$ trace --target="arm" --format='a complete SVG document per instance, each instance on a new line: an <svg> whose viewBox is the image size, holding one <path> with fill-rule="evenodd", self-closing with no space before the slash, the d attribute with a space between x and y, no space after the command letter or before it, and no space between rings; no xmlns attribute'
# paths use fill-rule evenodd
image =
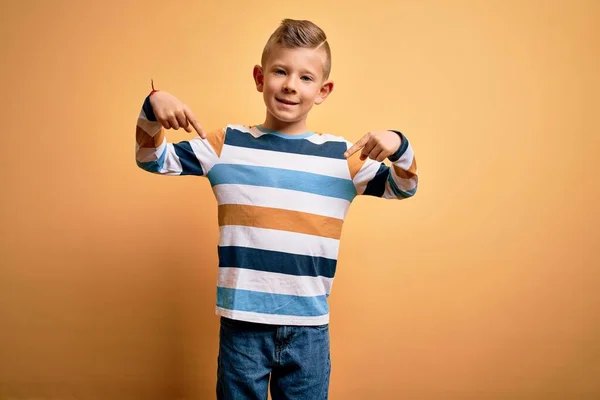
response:
<svg viewBox="0 0 600 400"><path fill-rule="evenodd" d="M387 131L381 132L369 133L346 151L350 173L358 195L368 195L390 199L403 199L411 197L416 193L418 182L417 167L413 149L407 138L400 131ZM386 157L391 163L391 167L382 162Z"/></svg>
<svg viewBox="0 0 600 400"><path fill-rule="evenodd" d="M177 99L173 96L165 92L151 94L146 97L137 120L136 131L136 145L135 156L138 167L152 173L163 175L192 175L205 176L216 162L220 154L224 138L224 133L222 129L216 131L205 133L197 122L191 111ZM187 141L176 143L168 143L165 134L165 128L179 129L181 127L190 133L192 130L191 125L197 131L200 136Z"/></svg>

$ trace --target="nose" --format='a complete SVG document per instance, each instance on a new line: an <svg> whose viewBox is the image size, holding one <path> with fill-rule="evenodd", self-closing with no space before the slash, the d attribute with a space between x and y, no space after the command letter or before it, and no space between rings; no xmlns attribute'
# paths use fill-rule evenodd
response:
<svg viewBox="0 0 600 400"><path fill-rule="evenodd" d="M288 93L293 92L291 93L295 92L295 85L294 81L290 76L284 83L283 88L284 92Z"/></svg>

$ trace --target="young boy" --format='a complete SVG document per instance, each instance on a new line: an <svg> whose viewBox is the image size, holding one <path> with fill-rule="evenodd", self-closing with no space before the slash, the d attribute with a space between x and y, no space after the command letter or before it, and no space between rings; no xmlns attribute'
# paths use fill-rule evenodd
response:
<svg viewBox="0 0 600 400"><path fill-rule="evenodd" d="M353 145L342 137L310 131L307 127L307 116L313 105L323 103L335 86L329 78L331 63L330 49L324 32L312 22L285 19L271 36L264 49L260 65L255 66L253 73L257 90L262 93L266 107L266 117L263 123L255 126L229 125L222 129L205 133L187 106L169 93L154 90L146 97L137 124L136 160L139 167L156 174L207 176L217 200L220 231L216 313L221 317L217 388L217 399L266 399L270 379L272 399L327 400L330 373L329 312L327 301L334 277L343 220L355 195L368 195L391 199L403 199L415 194L418 178L413 150L405 136L397 131L370 132ZM166 141L164 129L184 129L191 133L193 127L200 137L174 144ZM392 167L382 163L387 157Z"/></svg>

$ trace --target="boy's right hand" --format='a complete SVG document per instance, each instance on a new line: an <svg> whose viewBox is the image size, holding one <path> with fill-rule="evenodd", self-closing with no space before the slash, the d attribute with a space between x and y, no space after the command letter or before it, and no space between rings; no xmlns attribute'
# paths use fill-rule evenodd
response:
<svg viewBox="0 0 600 400"><path fill-rule="evenodd" d="M193 127L202 139L206 139L206 135L193 113L184 103L169 93L162 91L155 91L150 97L150 103L157 120L165 129L177 129L182 128L191 134Z"/></svg>

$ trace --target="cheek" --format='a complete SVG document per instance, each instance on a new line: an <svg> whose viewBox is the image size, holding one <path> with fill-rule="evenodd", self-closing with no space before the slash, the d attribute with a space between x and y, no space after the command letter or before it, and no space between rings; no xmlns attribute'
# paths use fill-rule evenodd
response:
<svg viewBox="0 0 600 400"><path fill-rule="evenodd" d="M277 82L275 82L272 80L270 80L270 81L266 83L265 87L269 92L273 93L277 91Z"/></svg>
<svg viewBox="0 0 600 400"><path fill-rule="evenodd" d="M304 95L305 98L313 100L316 100L319 95L319 90L314 88L307 88Z"/></svg>

